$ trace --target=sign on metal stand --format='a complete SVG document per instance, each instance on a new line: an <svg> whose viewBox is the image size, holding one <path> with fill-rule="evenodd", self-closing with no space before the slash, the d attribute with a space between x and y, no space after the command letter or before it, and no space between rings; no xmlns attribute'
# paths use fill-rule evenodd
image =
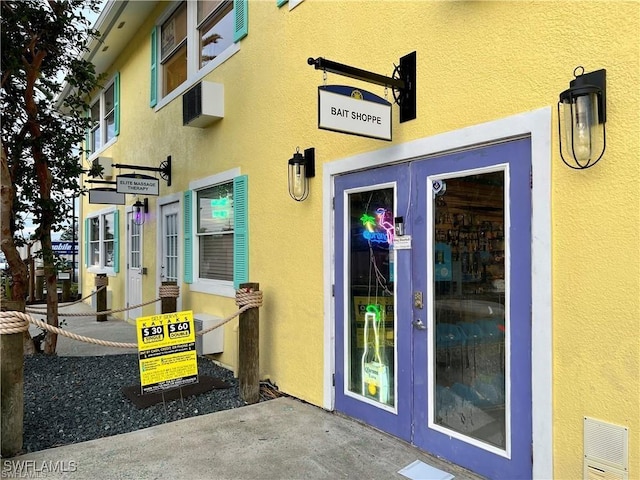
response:
<svg viewBox="0 0 640 480"><path fill-rule="evenodd" d="M184 311L175 313L156 315L138 318L136 324L138 344L141 394L158 393L192 384L198 383L198 376L197 355L195 343L195 331L192 311Z"/></svg>

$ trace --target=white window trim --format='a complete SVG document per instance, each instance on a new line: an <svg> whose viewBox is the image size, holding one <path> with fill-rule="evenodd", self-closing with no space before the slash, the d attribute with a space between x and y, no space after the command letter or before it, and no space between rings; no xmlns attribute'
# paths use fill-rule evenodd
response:
<svg viewBox="0 0 640 480"><path fill-rule="evenodd" d="M240 42L234 43L225 50L201 69L198 68L199 59L198 48L200 39L197 24L197 2L192 2L188 1L187 7L187 79L180 85L167 95L160 98L162 91L162 69L160 59L158 59L157 78L157 89L158 101L153 111L159 111L174 100L179 97L219 66L240 51ZM181 2L174 2L158 20L157 25L159 28L172 15L177 7ZM159 34L157 40L158 55L160 53L161 35Z"/></svg>
<svg viewBox="0 0 640 480"><path fill-rule="evenodd" d="M100 238L100 266L91 265L87 267L87 272L94 274L106 274L109 276L116 276L116 273L113 267L103 266L104 258L104 239ZM102 238L103 232L103 217L114 212L118 209L114 207L110 207L98 211L92 212L85 217L89 220L96 217L100 218L100 235ZM91 240L90 235L91 233L89 224L89 231L86 233L87 237L87 241L90 249ZM91 255L88 250L85 255ZM120 239L116 240L120 242Z"/></svg>
<svg viewBox="0 0 640 480"><path fill-rule="evenodd" d="M106 137L107 126L105 120L105 112L104 92L114 85L116 74L114 74L97 95L93 99L93 100L90 104L92 107L96 102L100 102L100 125L102 140ZM88 160L96 158L105 150L117 142L118 135L114 135L114 137L107 142L102 144L100 148L94 151L92 150ZM115 99L115 89L114 91L114 101ZM93 144L89 146L93 148ZM88 110L91 111L91 106ZM90 132L90 139L92 136Z"/></svg>
<svg viewBox="0 0 640 480"><path fill-rule="evenodd" d="M197 227L197 191L214 186L214 185L231 181L236 177L240 175L240 168L235 168L223 172L190 182L188 188L194 192L191 206L193 213L192 232L192 237L194 240L192 249L193 263L193 283L190 284L190 291L222 296L231 298L235 297L236 292L233 281L228 281L205 279L199 277L199 261L200 249L198 237L196 233Z"/></svg>
<svg viewBox="0 0 640 480"><path fill-rule="evenodd" d="M288 5L289 3L289 12L305 0L289 0Z"/></svg>
<svg viewBox="0 0 640 480"><path fill-rule="evenodd" d="M183 211L183 193L173 193L162 197L158 197L154 214L154 218L160 219L163 206L173 203L178 203L178 253L179 251L177 270L178 268L178 285L182 284L184 280L184 232L182 227L184 222ZM159 291L159 288L162 284L161 269L156 267L156 291ZM163 240L163 233L160 227L160 223L158 223L158 227L156 231L156 241L159 246ZM158 247L156 250L156 265L162 265L162 248ZM177 299L177 311L182 311L182 293ZM161 313L162 304L156 303L156 314Z"/></svg>

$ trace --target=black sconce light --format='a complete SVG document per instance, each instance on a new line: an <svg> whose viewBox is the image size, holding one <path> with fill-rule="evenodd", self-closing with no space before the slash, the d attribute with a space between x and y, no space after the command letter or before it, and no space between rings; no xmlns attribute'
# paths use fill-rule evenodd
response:
<svg viewBox="0 0 640 480"><path fill-rule="evenodd" d="M291 198L297 201L303 201L309 196L309 178L315 177L315 148L304 149L304 155L299 153L299 146L292 157L288 162L288 188Z"/></svg>
<svg viewBox="0 0 640 480"><path fill-rule="evenodd" d="M136 225L143 225L149 210L148 203L148 199L144 198L143 202L138 199L136 201L133 205L134 209L133 220Z"/></svg>
<svg viewBox="0 0 640 480"><path fill-rule="evenodd" d="M560 94L558 105L558 128L561 158L566 165L574 169L586 169L596 164L603 155L606 147L606 134L605 130L606 114L606 70L603 69L585 74L583 66L574 68L574 79L570 83L569 88Z"/></svg>

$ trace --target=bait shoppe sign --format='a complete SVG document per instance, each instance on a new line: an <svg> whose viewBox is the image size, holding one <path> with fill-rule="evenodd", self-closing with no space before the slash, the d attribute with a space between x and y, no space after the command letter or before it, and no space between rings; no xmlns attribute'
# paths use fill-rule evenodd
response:
<svg viewBox="0 0 640 480"><path fill-rule="evenodd" d="M367 91L347 86L332 85L318 87L318 128L334 131L390 141L392 137L391 118L391 103L385 99Z"/></svg>

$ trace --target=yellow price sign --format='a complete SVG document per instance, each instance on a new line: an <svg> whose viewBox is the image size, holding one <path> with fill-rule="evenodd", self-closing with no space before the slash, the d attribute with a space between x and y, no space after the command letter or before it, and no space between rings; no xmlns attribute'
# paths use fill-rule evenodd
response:
<svg viewBox="0 0 640 480"><path fill-rule="evenodd" d="M139 317L136 322L137 337L142 394L152 393L175 388L198 382L197 353L195 343L195 331L192 310L174 313Z"/></svg>

